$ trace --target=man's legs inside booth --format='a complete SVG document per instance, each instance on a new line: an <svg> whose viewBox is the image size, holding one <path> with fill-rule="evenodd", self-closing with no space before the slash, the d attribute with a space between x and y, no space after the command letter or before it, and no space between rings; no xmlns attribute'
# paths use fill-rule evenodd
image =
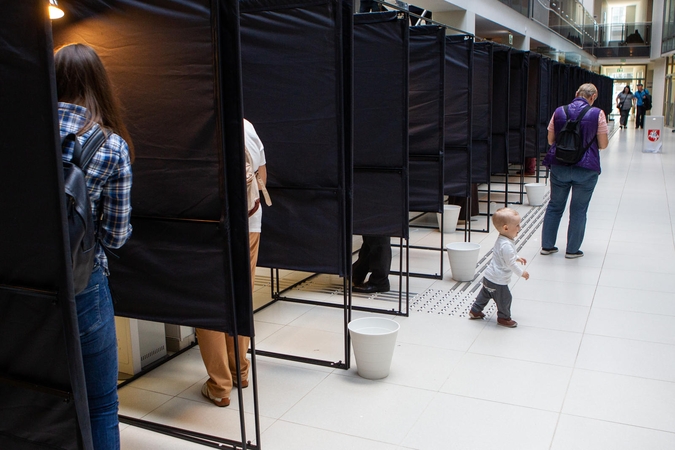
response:
<svg viewBox="0 0 675 450"><path fill-rule="evenodd" d="M363 293L386 292L390 290L389 275L392 258L392 254L390 237L386 236L370 236L364 235L362 247L359 252L357 261L353 264L352 271L353 291ZM370 271L371 274L366 283L366 277Z"/></svg>

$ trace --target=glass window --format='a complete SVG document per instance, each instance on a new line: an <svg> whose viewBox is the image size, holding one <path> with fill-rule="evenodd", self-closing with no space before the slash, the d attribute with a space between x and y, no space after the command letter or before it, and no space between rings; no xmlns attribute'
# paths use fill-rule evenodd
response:
<svg viewBox="0 0 675 450"><path fill-rule="evenodd" d="M626 10L625 6L613 6L610 10L610 41L624 41L624 33L623 33L626 16Z"/></svg>
<svg viewBox="0 0 675 450"><path fill-rule="evenodd" d="M663 26L662 49L662 54L674 50L675 50L675 0L665 0L664 3Z"/></svg>

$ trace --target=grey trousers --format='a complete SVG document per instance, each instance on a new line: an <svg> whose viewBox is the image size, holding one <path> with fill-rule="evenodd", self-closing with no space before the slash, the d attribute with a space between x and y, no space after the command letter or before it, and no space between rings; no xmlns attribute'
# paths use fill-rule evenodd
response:
<svg viewBox="0 0 675 450"><path fill-rule="evenodd" d="M504 285L496 284L483 277L482 288L479 292L477 297L471 308L471 312L482 312L492 298L494 300L497 306L498 312L498 317L504 319L511 319L511 309L512 297L508 285Z"/></svg>

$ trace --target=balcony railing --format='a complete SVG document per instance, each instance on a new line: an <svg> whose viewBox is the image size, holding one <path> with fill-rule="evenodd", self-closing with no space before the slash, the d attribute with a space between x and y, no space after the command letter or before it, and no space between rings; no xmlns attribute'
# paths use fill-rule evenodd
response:
<svg viewBox="0 0 675 450"><path fill-rule="evenodd" d="M531 4L530 17L588 53L601 58L640 57L649 57L651 53L651 23L598 24L593 17L583 6L579 0L534 0ZM517 5L518 1L512 0L511 2ZM675 49L675 39L672 45Z"/></svg>
<svg viewBox="0 0 675 450"><path fill-rule="evenodd" d="M598 44L591 49L585 49L600 58L633 57L649 57L651 53L651 35L652 25L649 21L648 23L635 23L607 24L598 26Z"/></svg>

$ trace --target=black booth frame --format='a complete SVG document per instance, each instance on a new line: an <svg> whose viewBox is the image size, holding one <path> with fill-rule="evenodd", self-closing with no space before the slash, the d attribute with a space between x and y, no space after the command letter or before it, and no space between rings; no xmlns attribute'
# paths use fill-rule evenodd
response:
<svg viewBox="0 0 675 450"><path fill-rule="evenodd" d="M221 131L220 139L226 139L222 131L232 131L234 122L240 123L243 117L241 89L234 88L228 89L227 86L241 86L241 65L229 66L226 71L222 62L226 53L240 55L238 2L223 0L209 0L211 22L213 33L212 40L215 51L214 65L215 69L215 89L214 93L218 124ZM251 352L251 370L254 410L254 431L256 444L252 444L246 437L245 413L242 391L238 389L240 433L242 438L238 441L131 417L120 415L120 422L205 446L215 448L249 449L253 450L262 449L257 378L257 366L255 346L255 336L250 337ZM238 339L234 339L234 349L238 382L241 384L240 351ZM227 189L241 197L242 186L237 184L237 180L232 180L226 177ZM243 142L234 134L233 139L228 137L228 143L243 148ZM236 304L234 294L230 299L232 308L236 315ZM237 335L237 320L233 320L233 335ZM146 373L159 366L156 364L141 372ZM253 330L253 318L252 313L249 318L250 323L249 328ZM165 362L181 353L179 352L161 362ZM204 222L202 219L195 222Z"/></svg>
<svg viewBox="0 0 675 450"><path fill-rule="evenodd" d="M310 358L282 353L257 350L258 355L335 368L350 369L350 343L348 329L348 324L351 320L351 311L354 310L400 316L409 316L409 280L406 275L406 288L405 305L403 305L403 256L402 253L399 257L399 276L398 309L386 309L354 305L351 287L351 269L343 278L343 304L297 298L284 295L303 283L322 274L314 273L283 289L280 285L279 268L270 268L270 291L273 301L261 306L256 312L264 309L279 301L285 301L334 308L341 308L345 311L343 328L345 339L344 343L345 347L344 361L333 361ZM397 232L400 244L405 238L407 242L407 217L401 217L401 231ZM397 171L402 169L381 169L365 167L361 169L354 167L355 171L362 170L386 173L392 170ZM406 120L401 123L403 135L407 138L407 103L404 106L406 113ZM408 18L404 15L399 15L395 19L400 22L407 24ZM407 69L408 52L406 44L403 57L404 65ZM379 14L385 20L394 18L389 13L374 13ZM404 73L405 100L407 102L407 77ZM403 179L407 186L407 167L403 167ZM404 29L404 41L407 42L407 25ZM407 144L406 151L402 154L407 162ZM364 13L364 24L369 22ZM367 230L360 230L362 234L368 234Z"/></svg>
<svg viewBox="0 0 675 450"><path fill-rule="evenodd" d="M220 221L201 217L163 217L159 215L132 215L132 223L136 219L153 223L175 224L179 226L192 224L197 226L216 225L225 220L225 230L220 249L225 256L234 252L248 259L248 242L241 239L227 240L233 236L247 233L245 182L243 172L244 163L243 140L240 54L238 2L229 0L203 0L198 6L195 1L179 4L176 8L193 8L201 14L207 13L211 31L208 40L213 52L212 73L215 125L216 153L220 152L218 180L226 196L221 197L218 206L224 209ZM257 449L261 447L257 378L257 365L255 357L255 338L251 336L252 355L251 361L256 445L246 438L246 429L244 417L243 395L239 389L239 419L241 434L240 441L178 428L162 424L120 415L120 422L214 448ZM238 325L243 335L253 330L253 318L251 308L246 311L243 317L237 315L237 301L250 305L250 286L248 282L235 286L226 282L224 304L228 303L232 314L227 325L209 324L222 332L225 325L230 333L238 335ZM224 280L249 279L248 265L224 264ZM158 320L148 316L149 311L136 311L123 303L120 315L150 320ZM193 326L201 326L192 318L185 320L178 318L174 321L162 315L164 322ZM148 372L174 357L177 353L142 370L135 378ZM240 383L239 350L238 340L235 340L234 350L237 368L237 378ZM93 5L91 13L95 14L107 8L101 5ZM111 289L115 296L115 280L111 277ZM117 267L113 267L113 274L118 275ZM141 9L153 5L138 5ZM124 259L124 249L118 251ZM240 152L225 150L239 148ZM150 4L156 0L147 0Z"/></svg>
<svg viewBox="0 0 675 450"><path fill-rule="evenodd" d="M477 39L474 35L465 31L440 22L432 20L427 17L410 12L406 7L380 0L374 0L381 5L389 9L405 12L412 18L418 19L416 25L424 21L426 25L434 25L443 29L446 35L448 30L456 31L472 40ZM439 279L443 279L444 255L444 233L441 232L441 242L440 247L422 246L406 246L407 261L409 257L410 249L423 250L438 251L440 256L440 266L439 273L435 274L421 273L414 273L408 272L408 275L421 278ZM445 163L444 152L445 142L441 142L440 145L441 150L439 158L439 162L441 174L439 181L439 192L441 201L437 210L433 211L416 211L422 213L410 219L411 222L423 216L428 213L441 213L441 220L440 229L443 230L444 218L443 209L444 179ZM469 211L471 190L470 182L471 176L471 132L469 129L469 134L468 145L469 149L468 160L468 172L467 176L469 183L467 190L468 195L465 205L465 211ZM471 225L469 220L465 220L465 240L470 239ZM441 56L441 60L443 67L443 74L445 70L445 49ZM445 130L444 118L445 110L444 105L441 109L443 128ZM469 99L471 99L472 80L469 80ZM431 226L416 225L421 228L436 228ZM469 117L469 126L472 121ZM472 63L472 57L470 63Z"/></svg>
<svg viewBox="0 0 675 450"><path fill-rule="evenodd" d="M341 77L338 81L341 102L338 106L342 119L341 123L340 148L350 150L344 152L342 164L338 172L341 177L343 223L341 227L343 233L341 237L343 241L340 251L342 261L338 275L343 275L343 304L329 303L288 297L281 295L299 284L321 274L316 273L285 289L280 289L279 280L279 270L284 267L270 267L271 293L273 300L255 311L257 312L279 301L306 303L343 309L343 336L344 351L343 360L335 361L317 359L271 351L255 350L257 355L335 368L348 369L350 365L350 339L347 325L351 320L352 302L351 291L352 191L353 187L352 171L346 169L352 167L353 132L352 128L353 102L353 87L352 83L353 63L353 36L352 5L350 1L340 0L332 0L336 7L334 13L335 31L341 46L337 65L341 68ZM262 2L251 6L250 12L260 12L276 8L273 2ZM306 5L318 4L319 2L310 0L289 5L284 8L300 7ZM268 189L273 199L275 195L275 190L283 187L268 181ZM287 267L292 270L313 271L313 268L301 267ZM255 113L246 112L248 116L255 120ZM264 263L259 261L259 267L265 267ZM301 187L294 187L291 189L304 189ZM263 231L266 226L263 221ZM248 107L247 111L254 110Z"/></svg>
<svg viewBox="0 0 675 450"><path fill-rule="evenodd" d="M446 30L450 27L438 25L432 21L433 25L429 25L418 27L421 36L426 34L435 36L440 48L438 61L440 80L438 118L439 139L437 153L426 155L414 154L410 155L410 160L417 162L437 162L437 174L438 182L435 200L426 201L430 206L434 201L438 203L433 208L413 206L414 211L422 213L408 221L412 222L428 213L443 213L444 170L445 102L445 60ZM438 251L440 256L440 268L437 274L418 273L412 273L408 271L408 275L421 278L442 279L444 270L444 233L441 233L441 248L426 246L406 245L405 251L409 262L410 249ZM401 8L382 2L387 6L396 9ZM441 228L443 225L443 216L441 216ZM418 225L418 227L426 228L427 227ZM420 15L417 20L422 20Z"/></svg>
<svg viewBox="0 0 675 450"><path fill-rule="evenodd" d="M500 177L505 189L493 191L504 194L504 208L510 204L523 204L524 199L525 169L526 140L527 130L527 115L529 64L529 51L525 51L508 48L508 54L507 58L509 67L508 90L508 105L507 122L505 138L505 151L504 168L491 176ZM521 96L520 101L516 102L520 113L518 119L520 125L516 128L511 127L511 122L514 117L512 110L513 106L512 89L514 82L520 82L519 89ZM521 166L518 182L514 183L510 182L510 166L512 162ZM512 131L516 129L519 136L516 149L511 148L513 143ZM518 194L518 201L509 201L509 194ZM509 187L512 183L518 185L520 189L512 192ZM514 71L519 71L525 76L520 76L513 80ZM522 58L520 67L513 66ZM517 151L517 158L515 162L512 157Z"/></svg>
<svg viewBox="0 0 675 450"><path fill-rule="evenodd" d="M474 177L474 170L472 170L472 183L483 184L487 184L486 197L485 203L487 204L485 228L473 231L488 233L490 232L490 226L491 214L490 207L491 203L492 161L492 134L493 112L492 108L493 102L493 81L494 77L493 68L493 52L494 44L489 41L479 42L474 44L474 66L475 64L475 55L477 46L484 47L487 54L488 68L487 74L488 80L487 92L488 98L486 115L488 118L487 135L484 140L487 144L487 153L486 157L487 163L486 172L482 178L477 173ZM479 71L474 70L474 78ZM473 141L478 141L474 137ZM481 199L478 199L479 204Z"/></svg>
<svg viewBox="0 0 675 450"><path fill-rule="evenodd" d="M423 21L428 25L435 25L446 34L448 30L458 31L460 35L453 35L457 37L462 35L473 41L477 38L470 33L410 12L404 7L384 1L375 0L387 8L404 12L410 16L418 19L417 24ZM446 169L445 164L444 151L445 144L444 139L439 145L442 150L438 158L441 175L439 179L439 196L441 200L437 209L432 211L416 211L422 213L410 219L411 222L429 213L441 213L440 229L443 230L444 221L443 206L443 197L445 186L443 173ZM440 266L439 273L434 274L422 273L412 273L408 271L408 275L421 278L443 279L444 255L444 234L442 231L440 247L406 245L406 251L408 262L410 249L438 251L440 256ZM471 145L472 141L471 126L471 100L469 106L468 157L468 163L467 178L468 184L466 192L465 211L469 211L471 203ZM473 80L472 75L473 53L469 59L469 99L472 99ZM464 228L465 240L470 239L471 227L470 220L466 219ZM442 116L441 120L443 131L445 131L444 117L446 108L442 106L440 111ZM445 61L446 55L444 50L440 57L444 75L445 69ZM418 156L419 160L436 160L436 156ZM436 228L430 226L416 225L420 228ZM447 45L443 39L443 46ZM396 271L391 273L398 274ZM443 97L443 105L445 101Z"/></svg>

